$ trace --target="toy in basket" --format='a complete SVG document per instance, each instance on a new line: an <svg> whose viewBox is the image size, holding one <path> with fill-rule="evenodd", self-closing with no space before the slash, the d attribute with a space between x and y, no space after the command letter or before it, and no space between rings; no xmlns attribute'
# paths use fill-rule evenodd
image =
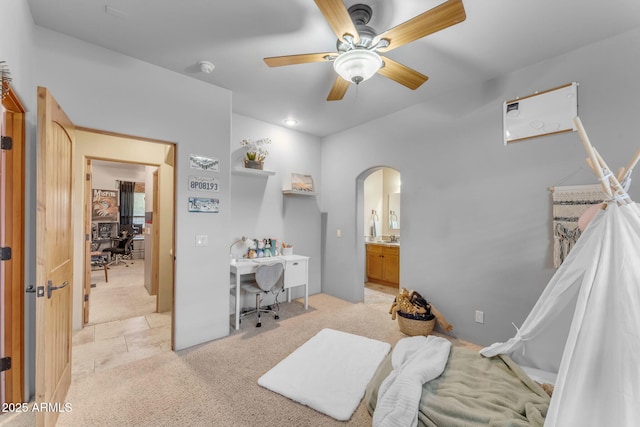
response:
<svg viewBox="0 0 640 427"><path fill-rule="evenodd" d="M393 320L397 319L400 330L407 335L411 336L422 335L426 336L430 334L438 323L447 332L451 331L453 328L445 319L439 311L433 307L416 291L408 291L403 287L399 294L394 300L389 312Z"/></svg>

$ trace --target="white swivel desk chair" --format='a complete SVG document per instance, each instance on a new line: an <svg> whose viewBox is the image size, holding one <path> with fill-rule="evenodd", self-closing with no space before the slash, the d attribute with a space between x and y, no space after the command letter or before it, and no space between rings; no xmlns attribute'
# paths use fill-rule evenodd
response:
<svg viewBox="0 0 640 427"><path fill-rule="evenodd" d="M276 311L265 309L260 307L261 299L261 295L271 292L277 294L278 285L282 283L282 278L285 266L281 263L274 264L267 264L259 266L255 273L255 283L247 283L240 286L245 292L256 294L256 308L247 312L242 313L241 317L251 314L256 313L258 319L256 327L261 327L261 313L273 313L276 320L280 318ZM277 296L276 303L277 305Z"/></svg>

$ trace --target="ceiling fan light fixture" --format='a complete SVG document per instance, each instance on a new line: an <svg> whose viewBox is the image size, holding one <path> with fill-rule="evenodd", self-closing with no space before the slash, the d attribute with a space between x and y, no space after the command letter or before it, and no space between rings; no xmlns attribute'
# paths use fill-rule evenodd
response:
<svg viewBox="0 0 640 427"><path fill-rule="evenodd" d="M373 51L365 49L353 49L339 55L334 62L334 69L344 80L358 84L369 79L383 66L383 62L379 55Z"/></svg>

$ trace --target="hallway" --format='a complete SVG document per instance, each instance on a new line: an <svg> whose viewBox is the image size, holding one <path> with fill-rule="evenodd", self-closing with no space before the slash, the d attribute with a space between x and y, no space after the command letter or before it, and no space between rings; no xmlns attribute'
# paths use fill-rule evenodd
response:
<svg viewBox="0 0 640 427"><path fill-rule="evenodd" d="M123 365L171 350L171 312L155 313L156 297L149 295L144 286L144 260L125 260L130 266L120 265L110 267L108 271L108 284L105 280L104 271L99 269L91 272L91 283L96 285L91 290L90 322L82 329L73 333L72 368L73 378L77 378Z"/></svg>

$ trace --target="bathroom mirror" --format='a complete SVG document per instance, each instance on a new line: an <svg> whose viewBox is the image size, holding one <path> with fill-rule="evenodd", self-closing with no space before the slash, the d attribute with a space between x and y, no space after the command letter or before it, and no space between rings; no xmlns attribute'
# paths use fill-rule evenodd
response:
<svg viewBox="0 0 640 427"><path fill-rule="evenodd" d="M388 215L389 213L389 229L394 230L400 230L400 192L397 193L390 193L388 197L389 199L388 204L389 210Z"/></svg>

